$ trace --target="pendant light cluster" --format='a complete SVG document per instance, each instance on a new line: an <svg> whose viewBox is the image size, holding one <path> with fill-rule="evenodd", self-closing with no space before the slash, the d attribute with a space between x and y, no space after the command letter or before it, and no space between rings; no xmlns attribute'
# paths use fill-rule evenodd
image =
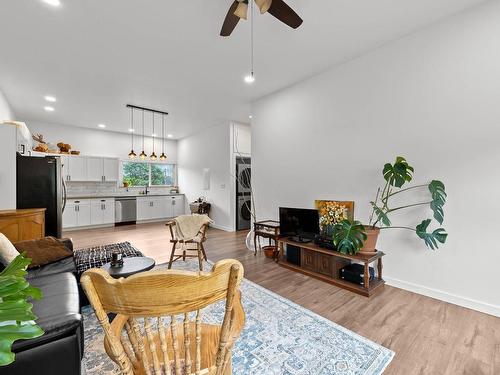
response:
<svg viewBox="0 0 500 375"><path fill-rule="evenodd" d="M156 136L155 131L155 114L161 114L162 118L162 152L159 158L161 161L165 161L167 157L165 153L165 117L169 113L142 107L135 106L133 105L127 104L127 106L131 111L131 125L130 129L131 133L131 151L128 155L130 159L135 159L137 156L134 150L134 111L139 109L142 113L142 150L138 157L142 160L146 160L148 156L145 151L145 112L151 112L152 130L152 152L148 159L154 161L158 159L158 158L155 152L155 140Z"/></svg>

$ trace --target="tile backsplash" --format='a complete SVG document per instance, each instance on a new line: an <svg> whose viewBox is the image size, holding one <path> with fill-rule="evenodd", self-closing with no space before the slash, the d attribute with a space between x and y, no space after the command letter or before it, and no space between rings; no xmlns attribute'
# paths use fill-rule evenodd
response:
<svg viewBox="0 0 500 375"><path fill-rule="evenodd" d="M116 182L67 182L67 193L68 197L76 196L93 195L99 196L106 195L114 196L125 195L133 195L138 194L144 190L144 187L133 187L125 188L117 186ZM170 187L151 187L147 189L153 194L166 194L170 193Z"/></svg>

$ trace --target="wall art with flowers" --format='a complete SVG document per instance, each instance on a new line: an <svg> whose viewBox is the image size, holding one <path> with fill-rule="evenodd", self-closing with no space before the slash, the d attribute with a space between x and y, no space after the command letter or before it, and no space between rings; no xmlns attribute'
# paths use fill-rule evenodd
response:
<svg viewBox="0 0 500 375"><path fill-rule="evenodd" d="M320 231L321 235L326 236L331 236L333 233L333 226L345 219L354 220L354 201L344 201L322 200L316 200L315 205L319 212L319 219Z"/></svg>

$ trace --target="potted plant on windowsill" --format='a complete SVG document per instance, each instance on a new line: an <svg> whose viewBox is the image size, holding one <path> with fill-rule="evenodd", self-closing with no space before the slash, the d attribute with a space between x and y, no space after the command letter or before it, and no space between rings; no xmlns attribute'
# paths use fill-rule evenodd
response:
<svg viewBox="0 0 500 375"><path fill-rule="evenodd" d="M415 232L418 237L422 239L427 247L433 250L438 248L438 243L444 244L448 235L444 228L438 228L431 231L427 231L432 219L425 219L414 228L405 226L393 226L389 216L394 212L419 206L427 206L432 210L434 219L441 225L444 220L444 212L443 208L447 197L444 184L440 181L434 180L426 184L422 184L406 187L413 179L414 168L410 166L404 157L398 156L394 164L386 163L383 169L383 176L385 180L384 188L378 188L375 200L371 202L372 212L370 216L369 225L363 225L358 221L345 220L335 225L332 239L337 248L341 253L372 255L376 252L376 244L380 230L391 229L403 229ZM390 203L391 198L399 194L408 192L414 189L427 189L430 195L430 200L393 207Z"/></svg>

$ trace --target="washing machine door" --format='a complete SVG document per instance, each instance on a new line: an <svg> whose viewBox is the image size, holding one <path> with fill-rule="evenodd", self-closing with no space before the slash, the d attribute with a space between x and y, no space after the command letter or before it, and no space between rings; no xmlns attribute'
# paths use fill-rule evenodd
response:
<svg viewBox="0 0 500 375"><path fill-rule="evenodd" d="M251 219L251 201L252 200L248 199L241 205L240 214L243 220L248 221L252 220Z"/></svg>
<svg viewBox="0 0 500 375"><path fill-rule="evenodd" d="M238 178L240 187L240 191L248 191L251 187L251 167L249 166L241 165L240 168L240 172Z"/></svg>

